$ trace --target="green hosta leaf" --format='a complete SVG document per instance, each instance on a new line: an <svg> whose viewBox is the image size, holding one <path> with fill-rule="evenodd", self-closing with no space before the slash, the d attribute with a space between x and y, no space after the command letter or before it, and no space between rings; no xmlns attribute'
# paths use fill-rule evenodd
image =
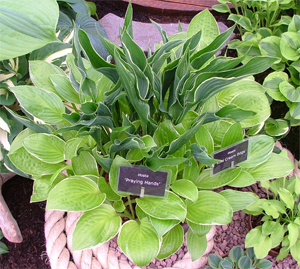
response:
<svg viewBox="0 0 300 269"><path fill-rule="evenodd" d="M260 269L268 269L272 267L273 263L271 261L264 259L260 260L259 260L254 264Z"/></svg>
<svg viewBox="0 0 300 269"><path fill-rule="evenodd" d="M290 247L294 245L297 241L299 236L299 226L297 224L293 223L289 223L287 226L288 232L288 238L290 243Z"/></svg>
<svg viewBox="0 0 300 269"><path fill-rule="evenodd" d="M22 107L28 112L35 117L41 120L51 124L57 124L65 120L61 115L65 112L65 108L61 99L54 93L32 86L18 86L10 88L16 96Z"/></svg>
<svg viewBox="0 0 300 269"><path fill-rule="evenodd" d="M280 46L282 55L287 59L291 61L296 61L299 59L300 55L299 48L300 50L300 37L299 33L287 32L286 32L282 34L280 42Z"/></svg>
<svg viewBox="0 0 300 269"><path fill-rule="evenodd" d="M252 260L247 256L243 256L245 257L241 257L241 258L238 262L238 264L239 268L244 269L246 269L251 268L252 264Z"/></svg>
<svg viewBox="0 0 300 269"><path fill-rule="evenodd" d="M196 140L198 145L203 146L206 148L208 154L211 154L214 150L214 141L210 133L205 126L201 126L195 135Z"/></svg>
<svg viewBox="0 0 300 269"><path fill-rule="evenodd" d="M242 140L243 140L243 130L240 123L236 123L232 125L231 125L227 131L226 132L222 141L221 148L225 148L226 147L234 144Z"/></svg>
<svg viewBox="0 0 300 269"><path fill-rule="evenodd" d="M54 1L48 0L37 2L33 0L29 0L23 3L13 2L6 0L1 0L0 4L1 8L0 10L1 24L0 22L1 34L6 37L1 39L0 48L0 61L24 55L36 49L39 49L47 44L58 40L55 35L56 31L56 25L58 21L59 13L58 4Z"/></svg>
<svg viewBox="0 0 300 269"><path fill-rule="evenodd" d="M280 224L278 222L272 221L266 220L268 221L264 221L262 227L262 234L265 235L269 235L273 233L275 233L273 232L280 228Z"/></svg>
<svg viewBox="0 0 300 269"><path fill-rule="evenodd" d="M263 86L267 89L267 93L275 100L280 101L286 101L286 97L280 92L279 87L280 83L285 82L283 81L288 81L288 77L287 73L283 72L272 72L266 77L263 83Z"/></svg>
<svg viewBox="0 0 300 269"><path fill-rule="evenodd" d="M165 120L160 124L154 133L153 138L158 147L168 145L173 141L179 137L179 133L176 130L174 126L171 121L167 120Z"/></svg>
<svg viewBox="0 0 300 269"><path fill-rule="evenodd" d="M288 122L282 119L277 119L275 120L271 118L269 118L265 123L265 128L264 128L267 134L271 136L280 136L286 134L289 130L290 128Z"/></svg>
<svg viewBox="0 0 300 269"><path fill-rule="evenodd" d="M7 245L6 245L2 242L0 242L0 255L4 254L9 253L9 249L8 249Z"/></svg>
<svg viewBox="0 0 300 269"><path fill-rule="evenodd" d="M248 232L245 238L245 247L247 248L257 246L264 238L264 236L262 234L262 228L261 226L257 226L257 227L253 229Z"/></svg>
<svg viewBox="0 0 300 269"><path fill-rule="evenodd" d="M294 259L297 260L298 266L300 262L300 256L299 252L300 246L300 241L299 238L296 242L290 249L291 254Z"/></svg>
<svg viewBox="0 0 300 269"><path fill-rule="evenodd" d="M279 254L276 259L277 260L281 260L287 257L287 256L290 252L290 250L286 245L285 247L281 247L279 253Z"/></svg>
<svg viewBox="0 0 300 269"><path fill-rule="evenodd" d="M242 110L244 109L239 108L235 105L227 105L216 112L216 115L223 118L226 118L234 120L236 122L240 122L245 119L249 117L254 116L256 113L252 111Z"/></svg>
<svg viewBox="0 0 300 269"><path fill-rule="evenodd" d="M157 256L158 259L163 259L169 257L179 249L183 243L184 237L184 232L182 226L178 224L165 234L162 239L162 242L159 254Z"/></svg>
<svg viewBox="0 0 300 269"><path fill-rule="evenodd" d="M229 256L234 262L238 262L239 259L245 255L243 250L240 246L237 246L233 247L230 251Z"/></svg>
<svg viewBox="0 0 300 269"><path fill-rule="evenodd" d="M218 269L219 267L220 262L222 261L222 257L220 255L216 254L210 254L208 258L208 262L210 266L214 269Z"/></svg>
<svg viewBox="0 0 300 269"><path fill-rule="evenodd" d="M210 189L217 188L223 186L224 186L235 180L238 176L242 169L238 168L234 168L232 169L227 169L220 172L212 176L211 175L211 169L205 169L195 181L191 179L195 184L198 188L205 189Z"/></svg>
<svg viewBox="0 0 300 269"><path fill-rule="evenodd" d="M204 225L198 224L188 221L187 222L189 226L189 229L191 229L193 233L201 236L205 235L211 230L212 226L213 225Z"/></svg>
<svg viewBox="0 0 300 269"><path fill-rule="evenodd" d="M233 21L239 25L247 31L251 32L253 31L253 27L249 18L241 15L231 14L230 14L228 18L228 20L232 20Z"/></svg>
<svg viewBox="0 0 300 269"><path fill-rule="evenodd" d="M198 194L198 199L195 203L189 200L186 201L187 209L187 220L188 220L194 223L201 224L209 225L214 224L229 224L232 220L232 209L226 199L221 195L217 193L209 191L200 191Z"/></svg>
<svg viewBox="0 0 300 269"><path fill-rule="evenodd" d="M183 202L178 196L171 192L169 192L169 194L167 198L159 198L145 197L136 199L137 205L145 212L149 215L155 218L162 219L175 219L179 220L184 221L184 220L186 216L186 208Z"/></svg>
<svg viewBox="0 0 300 269"><path fill-rule="evenodd" d="M292 193L287 190L288 189L280 188L281 189L277 190L281 201L286 205L286 207L292 210L293 210L295 205L295 201Z"/></svg>
<svg viewBox="0 0 300 269"><path fill-rule="evenodd" d="M279 84L279 89L280 91L289 101L294 102L300 102L300 87L295 88L293 85L286 81L284 81Z"/></svg>
<svg viewBox="0 0 300 269"><path fill-rule="evenodd" d="M64 154L65 148L65 142L61 139L54 135L39 133L35 134L33 134L25 139L23 143L23 144L25 148L29 153L43 162L53 164L61 162L65 160Z"/></svg>
<svg viewBox="0 0 300 269"><path fill-rule="evenodd" d="M93 209L99 206L105 201L106 195L100 192L98 187L95 182L85 177L81 176L74 176L65 179L59 183L53 188L49 194L46 209L51 209L69 211L84 211Z"/></svg>
<svg viewBox="0 0 300 269"><path fill-rule="evenodd" d="M59 173L54 179L53 175L47 175L40 177L35 178L33 187L33 191L31 197L30 202L38 202L43 201L47 199L49 193L54 186L61 181L66 178L66 175L62 173Z"/></svg>
<svg viewBox="0 0 300 269"><path fill-rule="evenodd" d="M191 229L189 229L187 235L187 244L188 250L191 256L192 261L194 261L198 259L205 253L207 246L207 240L206 235L200 235L193 233Z"/></svg>
<svg viewBox="0 0 300 269"><path fill-rule="evenodd" d="M129 162L118 155L117 155L113 161L111 165L111 167L109 173L109 182L111 187L115 192L117 189L118 179L119 171L119 167L122 166L130 166L130 164Z"/></svg>
<svg viewBox="0 0 300 269"><path fill-rule="evenodd" d="M226 3L221 3L223 4L217 4L212 6L212 9L216 11L221 13L225 13L230 12L230 8L229 7ZM222 2L220 1L219 1L220 3Z"/></svg>
<svg viewBox="0 0 300 269"><path fill-rule="evenodd" d="M80 103L79 96L78 92L75 90L70 81L66 76L56 75L52 75L50 78L58 94L64 98L67 101L78 104Z"/></svg>
<svg viewBox="0 0 300 269"><path fill-rule="evenodd" d="M233 210L233 211L237 211L242 210L246 208L257 200L257 198L250 192L242 192L229 189L227 190L221 191L220 194L225 197L231 206Z"/></svg>
<svg viewBox="0 0 300 269"><path fill-rule="evenodd" d="M24 172L31 175L39 175L39 176L51 174L55 173L58 169L62 169L65 165L63 162L52 164L46 163L36 158L29 153L28 152L24 147L20 147L20 148L11 153L8 154L9 158L14 165L19 169Z"/></svg>
<svg viewBox="0 0 300 269"><path fill-rule="evenodd" d="M217 98L219 103L221 107L228 105L234 105L239 108L246 111L252 111L256 114L245 119L240 122L243 128L251 127L265 121L270 115L270 109L269 102L265 94L265 89L261 85L254 81L249 79L242 79L228 86L222 91L217 94ZM263 59L259 57L253 58L253 63L249 67L254 68L258 65L259 60ZM273 59L272 57L268 59Z"/></svg>
<svg viewBox="0 0 300 269"><path fill-rule="evenodd" d="M169 220L165 220L154 218L150 216L146 215L147 216L148 216L152 224L156 230L159 238L161 237L175 226L181 222L178 220L172 220L174 219Z"/></svg>
<svg viewBox="0 0 300 269"><path fill-rule="evenodd" d="M263 237L258 245L254 246L254 251L258 259L261 259L267 256L272 247L272 242L270 238L271 237L265 236L267 237Z"/></svg>
<svg viewBox="0 0 300 269"><path fill-rule="evenodd" d="M118 238L118 244L120 248L127 257L133 262L139 266L144 266L151 262L154 258L158 255L160 247L160 243L156 231L150 222L145 218L138 222L131 220L126 222L121 228Z"/></svg>
<svg viewBox="0 0 300 269"><path fill-rule="evenodd" d="M79 155L78 156L74 156L71 160L72 167L75 174L76 175L92 175L97 176L99 175L97 162L96 161L95 159L89 152L85 151L81 151Z"/></svg>
<svg viewBox="0 0 300 269"><path fill-rule="evenodd" d="M57 75L61 75L59 76L67 77L66 76L63 70L57 66L53 64L51 64L45 61L35 60L37 61L29 61L29 67L30 77L34 85L39 88L55 93L57 93L57 91L52 82L51 77Z"/></svg>
<svg viewBox="0 0 300 269"><path fill-rule="evenodd" d="M109 184L110 183L107 183L105 178L103 177L99 177L98 182L99 188L101 192L106 194L106 198L110 201L118 201L122 198L120 196L115 193Z"/></svg>
<svg viewBox="0 0 300 269"><path fill-rule="evenodd" d="M256 180L268 180L270 179L283 177L289 175L289 174L294 168L294 166L290 159L278 154L272 153L269 159L263 163L255 167L247 169L247 172L251 174L255 179Z"/></svg>
<svg viewBox="0 0 300 269"><path fill-rule="evenodd" d="M211 43L219 34L219 30L216 21L213 16L209 11L210 10L206 9L205 10L201 12L192 19L189 25L189 27L187 33L187 37L189 38L195 34L202 30L201 41L201 48L205 47Z"/></svg>
<svg viewBox="0 0 300 269"><path fill-rule="evenodd" d="M191 200L195 202L198 198L198 191L197 187L192 181L184 179L180 179L182 180L176 180L171 186L172 190L178 195Z"/></svg>
<svg viewBox="0 0 300 269"><path fill-rule="evenodd" d="M298 120L300 119L300 102L296 103L292 103L290 106L290 115L294 118Z"/></svg>
<svg viewBox="0 0 300 269"><path fill-rule="evenodd" d="M70 139L66 142L65 149L65 158L66 160L70 160L73 157L77 155L77 152L81 143L82 143L83 139L82 137L78 137Z"/></svg>
<svg viewBox="0 0 300 269"><path fill-rule="evenodd" d="M264 38L258 43L261 52L263 56L267 55L273 57L277 57L278 59L279 60L273 63L275 64L280 63L282 56L280 49L280 37L276 36L270 36L268 37Z"/></svg>
<svg viewBox="0 0 300 269"><path fill-rule="evenodd" d="M107 204L103 204L93 210L85 211L76 224L73 234L72 251L81 250L91 248L96 246L107 241L115 236L118 232L121 226L122 220L116 213L113 207Z"/></svg>
<svg viewBox="0 0 300 269"><path fill-rule="evenodd" d="M254 167L268 160L271 155L272 152L275 144L273 138L266 135L258 135L249 138L249 151L247 160L237 165L241 166L239 167L247 168Z"/></svg>
<svg viewBox="0 0 300 269"><path fill-rule="evenodd" d="M191 162L187 165L185 167L183 171L183 178L190 180L193 182L195 181L193 179L198 177L200 173L200 167L198 166L198 162L194 159L196 158L191 158L190 161Z"/></svg>
<svg viewBox="0 0 300 269"><path fill-rule="evenodd" d="M256 181L253 177L252 175L247 172L243 170L242 170L240 174L239 174L237 178L236 178L231 182L227 185L234 187L242 187L249 186L256 183Z"/></svg>
<svg viewBox="0 0 300 269"><path fill-rule="evenodd" d="M205 147L203 146L199 146L199 145L195 143L191 145L190 144L190 148L192 152L192 153L196 159L200 164L204 164L210 166L211 166L219 162L218 160L214 159L208 155Z"/></svg>
<svg viewBox="0 0 300 269"><path fill-rule="evenodd" d="M260 207L261 208L266 212L266 214L271 216L275 219L277 219L279 216L279 212L280 212L274 203L271 202L275 202L271 200L267 200L261 204Z"/></svg>
<svg viewBox="0 0 300 269"><path fill-rule="evenodd" d="M248 82L244 81L245 85L243 87L245 91L237 96L233 99L231 101L230 105L235 105L240 108L246 111L251 111L255 113L255 115L251 116L248 117L240 122L242 127L245 128L251 127L260 123L266 120L270 115L270 108L269 103L265 95L261 90L256 90L248 91L247 92L245 88L252 87L247 83L251 84L256 82L251 81Z"/></svg>
<svg viewBox="0 0 300 269"><path fill-rule="evenodd" d="M285 231L284 225L280 225L280 227L271 234L270 237L272 241L272 248L274 248L279 245L282 241L284 237Z"/></svg>

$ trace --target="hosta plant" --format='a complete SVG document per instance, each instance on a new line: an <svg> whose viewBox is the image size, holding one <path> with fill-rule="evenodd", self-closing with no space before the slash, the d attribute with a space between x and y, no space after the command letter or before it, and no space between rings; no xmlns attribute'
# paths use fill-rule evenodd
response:
<svg viewBox="0 0 300 269"><path fill-rule="evenodd" d="M300 124L300 80L299 82L300 73L300 15L295 15L292 17L286 16L276 24L282 26L280 31L274 32L271 27L259 28L256 32L248 31L242 35L241 40L235 39L228 44L228 48L236 50L239 57L244 57L243 62L246 62L254 56L267 55L278 58L271 67L275 72L270 73L263 81L263 85L266 89L266 92L271 102L273 100L286 103L288 111L283 119L269 119L266 123L264 130L268 135L272 135L278 139L287 134L291 126L296 126Z"/></svg>
<svg viewBox="0 0 300 269"><path fill-rule="evenodd" d="M270 28L274 35L278 32L280 32L284 24L285 16L288 13L300 14L300 4L298 0L270 0L266 1L256 0L218 0L219 4L213 6L212 8L216 11L222 13L230 13L227 19L235 22L238 26L241 35L244 35L246 32L255 33L259 32L261 28Z"/></svg>
<svg viewBox="0 0 300 269"><path fill-rule="evenodd" d="M209 254L208 261L209 266L205 268L208 269L256 269L254 268L263 269L267 269L271 268L272 264L273 263L265 259L257 259L255 254L254 253L253 248L248 248L244 251L240 246L234 246L230 251L228 257L222 258L220 255L216 254Z"/></svg>
<svg viewBox="0 0 300 269"><path fill-rule="evenodd" d="M6 111L2 106L7 106L21 115L25 115L22 111L9 87L20 85L28 85L33 84L28 73L28 60L45 60L63 68L67 53L72 51L72 47L71 43L73 28L73 22L81 28L87 30L89 38L97 52L104 58L109 56L99 37L99 31L103 36L107 36L100 24L96 23L90 16L95 8L95 4L83 0L67 1L46 0L39 3L35 1L27 1L23 5L18 2L4 1L0 1L1 8L0 12L2 20L0 22L1 34L11 38L1 38L0 45L0 151L0 172L3 173L9 172L10 164L6 155L15 136L24 128L23 124L19 122ZM21 170L17 172L21 175Z"/></svg>
<svg viewBox="0 0 300 269"><path fill-rule="evenodd" d="M280 260L284 258L290 253L300 266L300 255L299 251L300 247L300 206L299 202L300 196L300 179L298 176L294 176L287 179L286 177L281 178L271 181L267 181L261 182L262 186L265 187L268 195L267 198L259 199L254 203L245 209L245 212L254 216L262 216L261 220L262 224L253 228L248 233L245 240L246 247L253 247L255 253L258 258L262 258L266 256L271 249L280 245L280 250L276 260ZM269 191L271 191L271 195L269 195Z"/></svg>
<svg viewBox="0 0 300 269"><path fill-rule="evenodd" d="M201 33L194 24L208 24L215 27L216 23L208 11L202 12L190 26L188 36L169 39L159 25L164 42L153 54L149 51L148 58L132 38L132 9L129 5L123 26L120 31L122 48L101 37L102 42L113 58L113 63L105 60L94 50L85 31L76 28L72 54L68 54L66 59L67 73L45 61L30 61L29 66L30 77L36 86L20 86L10 87L24 111L33 118L24 119L8 108L9 113L28 127L14 139L9 154L12 165L34 178L34 188L31 202L47 200L47 209L84 212L75 227L73 238L73 250L80 250L94 247L118 235L118 245L128 258L141 267L156 258L161 259L169 256L180 248L184 238L183 223L188 223L187 243L192 259L196 260L205 252L207 242L205 236L213 224L230 224L233 211L240 210L253 203L257 199L250 193L229 190L218 193L210 190L227 185L239 187L249 185L259 180L285 176L294 168L288 157L273 152L274 140L266 135L252 136L259 131L270 114L270 108L262 86L254 81L252 75L263 71L271 66L275 59L267 56L254 58L243 66L240 59L213 56L221 48L232 33L232 28L210 40L207 31L211 31L206 26ZM119 170L123 167L142 167L151 171L168 172L169 181L166 187L166 195L162 198L137 194L133 195L118 191ZM219 161L214 159L212 152L249 138L249 155L247 161L212 176L212 165Z"/></svg>

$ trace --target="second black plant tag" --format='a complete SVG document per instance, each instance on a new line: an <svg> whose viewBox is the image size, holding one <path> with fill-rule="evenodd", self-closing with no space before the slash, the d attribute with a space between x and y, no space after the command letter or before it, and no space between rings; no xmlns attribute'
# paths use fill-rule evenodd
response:
<svg viewBox="0 0 300 269"><path fill-rule="evenodd" d="M134 167L120 166L119 170L119 174L117 190L120 192L141 196L141 197L146 196L152 196L165 197L166 193L165 191L169 189L169 179L168 172L164 171L153 171L147 168L143 167Z"/></svg>
<svg viewBox="0 0 300 269"><path fill-rule="evenodd" d="M232 168L237 164L246 160L247 160L248 156L248 140L244 140L240 142L233 145L220 150L214 153L213 156L214 159L219 159L220 161L214 165L213 170L213 174L215 174L224 170L228 168Z"/></svg>

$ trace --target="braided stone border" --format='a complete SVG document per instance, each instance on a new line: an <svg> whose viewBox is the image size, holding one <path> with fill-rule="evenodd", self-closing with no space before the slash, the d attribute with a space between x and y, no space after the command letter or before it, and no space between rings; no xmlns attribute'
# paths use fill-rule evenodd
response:
<svg viewBox="0 0 300 269"><path fill-rule="evenodd" d="M131 266L126 260L118 259L115 250L109 247L109 242L106 242L97 247L81 251L71 251L72 247L72 236L77 222L82 213L78 212L67 212L52 210L48 210L45 214L45 227L46 249L50 262L51 268L56 269L142 269L138 266ZM182 259L177 261L172 267L167 267L164 269L182 269L186 268L193 269L198 269L203 267L207 263L208 255L211 251L214 245L213 238L216 230L214 225L211 230L207 235L207 239L208 243L206 251L202 257L192 263L192 261L189 253L187 252Z"/></svg>

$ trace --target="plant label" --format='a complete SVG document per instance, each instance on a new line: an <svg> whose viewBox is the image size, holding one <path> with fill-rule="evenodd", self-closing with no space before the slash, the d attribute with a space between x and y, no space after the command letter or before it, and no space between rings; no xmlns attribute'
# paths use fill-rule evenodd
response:
<svg viewBox="0 0 300 269"><path fill-rule="evenodd" d="M119 174L117 190L120 192L136 195L141 197L146 196L151 196L166 197L166 193L168 193L164 190L169 189L170 179L167 171L153 171L147 168L143 167L134 167L120 166L119 170Z"/></svg>
<svg viewBox="0 0 300 269"><path fill-rule="evenodd" d="M218 151L213 154L213 158L216 159L221 160L213 166L213 174L215 174L229 168L233 168L235 165L244 161L247 160L248 156L248 140L243 140L243 141L230 146Z"/></svg>

